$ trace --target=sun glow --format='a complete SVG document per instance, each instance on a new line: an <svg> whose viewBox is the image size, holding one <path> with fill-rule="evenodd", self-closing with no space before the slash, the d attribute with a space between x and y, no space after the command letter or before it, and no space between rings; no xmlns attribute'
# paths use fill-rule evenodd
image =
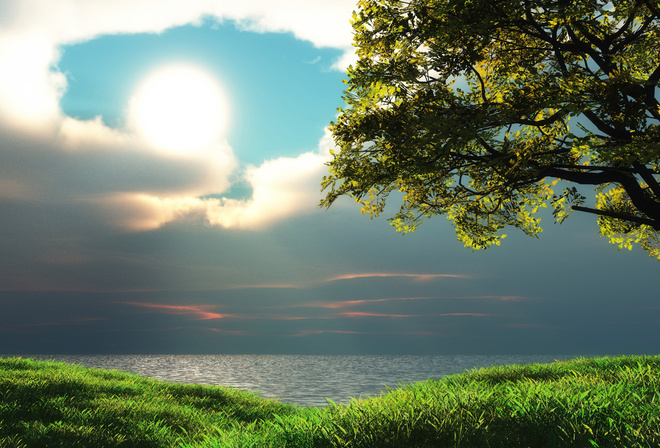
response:
<svg viewBox="0 0 660 448"><path fill-rule="evenodd" d="M222 136L227 120L227 109L225 97L219 84L212 76L197 68L184 65L175 65L160 69L148 76L139 86L136 94L131 101L129 113L129 120L135 130L151 144L158 148L174 152L187 152L206 148Z"/></svg>

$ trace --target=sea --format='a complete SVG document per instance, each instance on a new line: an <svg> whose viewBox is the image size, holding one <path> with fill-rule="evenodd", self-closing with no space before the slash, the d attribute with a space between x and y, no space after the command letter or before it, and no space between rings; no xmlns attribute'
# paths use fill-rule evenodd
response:
<svg viewBox="0 0 660 448"><path fill-rule="evenodd" d="M19 356L32 359L61 361L78 364L91 368L123 371L170 382L227 386L254 392L263 397L303 406L323 407L331 403L347 403L354 399L376 396L409 383L441 378L478 368L514 364L550 363L556 360L575 359L576 355L341 355L124 355L0 355L0 357Z"/></svg>

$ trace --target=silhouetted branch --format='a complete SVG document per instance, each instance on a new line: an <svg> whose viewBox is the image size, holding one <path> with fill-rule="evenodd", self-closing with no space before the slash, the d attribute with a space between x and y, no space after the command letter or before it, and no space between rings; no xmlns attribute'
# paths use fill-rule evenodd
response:
<svg viewBox="0 0 660 448"><path fill-rule="evenodd" d="M572 206L573 210L605 216L612 218L619 219L627 221L650 226L657 230L660 230L660 223L650 219L628 214L596 209L580 206Z"/></svg>

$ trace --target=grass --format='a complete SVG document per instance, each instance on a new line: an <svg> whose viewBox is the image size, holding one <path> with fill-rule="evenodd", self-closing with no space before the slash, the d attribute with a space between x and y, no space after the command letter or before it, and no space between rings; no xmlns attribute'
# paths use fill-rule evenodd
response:
<svg viewBox="0 0 660 448"><path fill-rule="evenodd" d="M660 356L629 357L580 359L549 364L517 365L476 370L438 380L410 384L380 396L322 408L304 408L264 399L252 393L223 387L176 384L120 372L84 368L78 365L17 358L0 359L0 448L107 447L181 448L282 447L416 447L660 447Z"/></svg>

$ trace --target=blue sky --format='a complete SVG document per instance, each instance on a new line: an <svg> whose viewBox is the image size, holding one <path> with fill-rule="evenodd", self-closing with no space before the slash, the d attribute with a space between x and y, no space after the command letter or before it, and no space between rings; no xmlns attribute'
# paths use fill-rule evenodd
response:
<svg viewBox="0 0 660 448"><path fill-rule="evenodd" d="M257 33L239 30L233 22L221 24L209 18L200 25L186 25L166 30L159 34L117 35L105 36L80 44L65 47L57 68L68 75L69 86L60 103L65 114L88 121L100 114L108 126L120 126L125 118L124 110L132 93L146 73L176 61L200 67L213 74L225 88L231 106L231 124L226 137L243 162L257 164L270 157L294 157L316 146L336 108L342 106L343 73L332 67L342 55L342 50L330 48L317 48L312 43L296 39L289 33Z"/></svg>
<svg viewBox="0 0 660 448"><path fill-rule="evenodd" d="M559 227L547 214L543 235L537 240L510 231L502 246L474 253L457 241L454 231L444 217L426 222L414 234L398 235L384 219L369 220L350 200L341 200L329 210L319 209L320 183L332 143L325 129L342 105L343 73L352 54L349 20L354 6L351 1L245 1L238 5L199 1L173 2L45 1L2 3L0 11L0 147L0 353L340 353L617 354L658 352L660 313L657 289L658 263L642 252L620 252L599 236L593 216L575 214ZM140 120L131 112L144 79L174 64L195 68L218 84L226 99L227 122L223 132L195 150L165 151L141 134Z"/></svg>

